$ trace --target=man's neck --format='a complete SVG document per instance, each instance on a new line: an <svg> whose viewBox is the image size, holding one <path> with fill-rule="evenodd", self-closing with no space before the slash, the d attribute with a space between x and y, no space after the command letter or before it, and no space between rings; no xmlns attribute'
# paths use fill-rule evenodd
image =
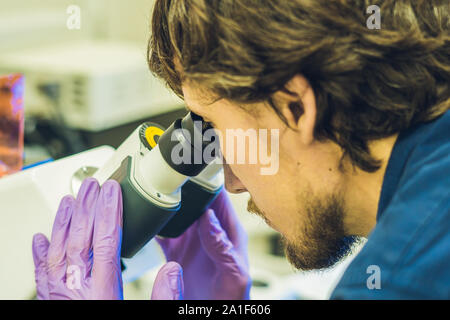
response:
<svg viewBox="0 0 450 320"><path fill-rule="evenodd" d="M374 227L375 227L379 201L384 177L387 165L398 135L395 135L390 137L372 142L369 147L374 158L381 160L381 167L376 172L370 173L357 168L348 167L348 173L345 185L345 198L347 215L344 222L347 234L362 236L367 237Z"/></svg>

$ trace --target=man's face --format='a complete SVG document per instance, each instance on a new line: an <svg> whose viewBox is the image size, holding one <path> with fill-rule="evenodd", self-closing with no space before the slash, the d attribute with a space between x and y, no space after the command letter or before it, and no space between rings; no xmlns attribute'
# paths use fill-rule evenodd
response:
<svg viewBox="0 0 450 320"><path fill-rule="evenodd" d="M349 246L348 238L344 239L347 233L345 229L345 206L342 186L345 178L338 169L341 152L335 144L313 140L313 132L315 111L311 110L311 104L315 104L313 92L307 88L302 93L304 109L299 119L286 115L298 129L288 127L272 109L265 103L241 106L223 99L211 103L206 102L201 90L193 85L183 84L183 91L185 102L189 109L211 123L219 133L221 149L224 159L225 186L228 191L234 193L249 192L251 196L248 207L249 211L258 214L273 228L282 234L285 244L287 257L296 268L305 270L325 268L331 266L344 254ZM266 130L268 144L249 145L248 140L245 147L231 144L227 135L230 130L254 130L259 137L262 128ZM269 167L265 162L249 163L250 152L255 152L255 146L259 152L267 152L272 160L275 159L279 162L269 174L262 174L262 169ZM237 163L237 153L245 154L246 163ZM278 130L278 147L269 136ZM285 96L281 95L279 101L281 105L285 102ZM230 160L230 154L236 156ZM235 148L231 153L229 148ZM283 112L289 112L288 108Z"/></svg>

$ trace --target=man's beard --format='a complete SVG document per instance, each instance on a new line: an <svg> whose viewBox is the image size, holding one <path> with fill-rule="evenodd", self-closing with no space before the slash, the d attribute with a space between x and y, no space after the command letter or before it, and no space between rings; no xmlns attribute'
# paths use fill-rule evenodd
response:
<svg viewBox="0 0 450 320"><path fill-rule="evenodd" d="M315 199L303 197L302 201L304 213L298 213L299 217L303 221L298 228L294 240L289 240L283 235L282 240L284 246L285 254L289 262L296 268L300 270L308 270L325 269L334 265L345 257L350 253L352 248L360 239L358 236L347 236L344 231L344 211L343 206L336 196L333 195L324 200ZM255 213L267 221L267 219L263 213L250 198L247 208L249 212Z"/></svg>

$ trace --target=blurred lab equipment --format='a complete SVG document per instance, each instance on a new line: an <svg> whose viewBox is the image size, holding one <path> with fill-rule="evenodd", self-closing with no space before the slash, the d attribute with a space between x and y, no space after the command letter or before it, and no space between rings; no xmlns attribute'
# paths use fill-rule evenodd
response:
<svg viewBox="0 0 450 320"><path fill-rule="evenodd" d="M27 115L38 116L58 121L66 127L96 132L171 111L181 107L183 103L148 71L145 51L139 45L126 42L99 40L80 40L50 45L18 49L0 54L0 71L24 73L27 79L26 85L27 99Z"/></svg>
<svg viewBox="0 0 450 320"><path fill-rule="evenodd" d="M23 103L24 77L20 74L10 74L12 75L0 76L0 177L17 171L21 169L23 161L24 133L24 112Z"/></svg>
<svg viewBox="0 0 450 320"><path fill-rule="evenodd" d="M132 6L121 1L100 1L77 0L75 5L79 7L82 21L79 29L70 29L66 23L71 16L67 9L74 4L64 1L44 0L39 2L23 0L1 1L0 25L0 73L22 72L26 77L25 124L25 165L49 158L58 159L101 145L110 145L116 148L139 124L145 121L154 121L168 126L174 119L169 113L183 109L182 101L148 71L147 60L148 20L154 0L135 0ZM168 121L162 120L166 116Z"/></svg>
<svg viewBox="0 0 450 320"><path fill-rule="evenodd" d="M87 149L106 144L117 147L116 143L123 140L139 124L150 119L167 117L172 122L171 112L179 112L183 107L182 101L166 88L164 84L148 71L145 50L141 45L117 40L79 40L67 42L62 41L56 44L47 44L40 46L32 46L0 52L0 72L22 72L26 77L26 88L27 96L25 108L26 113L25 132L25 160L28 164L34 160L39 161L49 157L57 159L81 152Z"/></svg>

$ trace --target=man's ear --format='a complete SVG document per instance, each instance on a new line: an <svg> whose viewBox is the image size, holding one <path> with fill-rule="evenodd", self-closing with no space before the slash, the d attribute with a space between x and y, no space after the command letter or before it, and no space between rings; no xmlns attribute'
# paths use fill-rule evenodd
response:
<svg viewBox="0 0 450 320"><path fill-rule="evenodd" d="M301 75L296 75L286 84L285 88L275 93L274 98L277 107L286 120L290 128L294 129L298 132L303 143L307 145L312 143L314 139L314 131L317 111L314 92L306 78Z"/></svg>

